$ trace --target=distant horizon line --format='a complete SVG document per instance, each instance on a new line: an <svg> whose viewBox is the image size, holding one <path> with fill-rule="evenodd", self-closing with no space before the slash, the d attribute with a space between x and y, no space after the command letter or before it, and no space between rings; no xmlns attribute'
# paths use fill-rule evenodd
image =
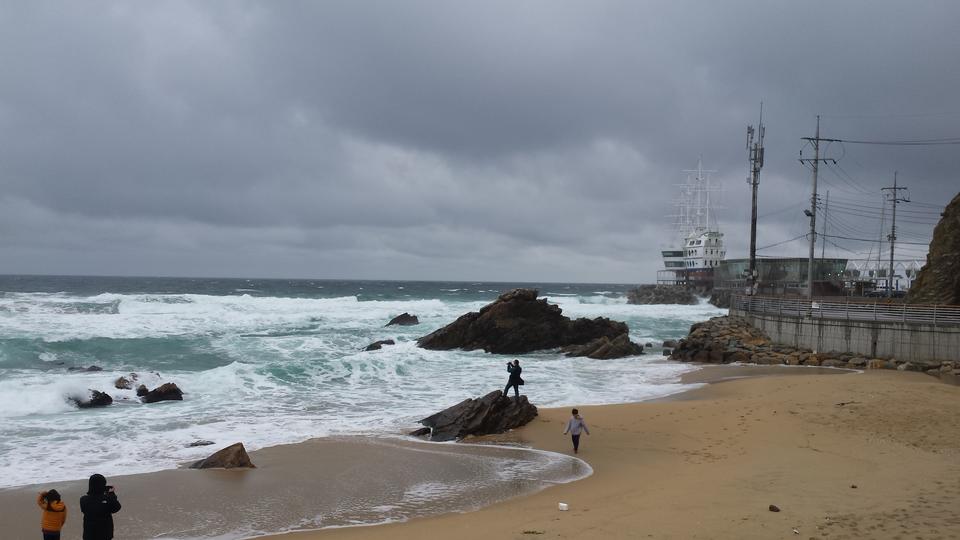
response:
<svg viewBox="0 0 960 540"><path fill-rule="evenodd" d="M173 279L216 280L279 281L316 281L393 282L422 283L460 283L545 284L605 285L614 285L633 286L656 283L643 283L639 282L629 283L618 282L566 281L531 281L519 280L515 281L491 280L407 279L348 278L316 278L294 277L241 277L219 276L185 276L163 275L120 275L98 274L47 274L0 273L0 278L21 277L74 278L110 278L133 279Z"/></svg>

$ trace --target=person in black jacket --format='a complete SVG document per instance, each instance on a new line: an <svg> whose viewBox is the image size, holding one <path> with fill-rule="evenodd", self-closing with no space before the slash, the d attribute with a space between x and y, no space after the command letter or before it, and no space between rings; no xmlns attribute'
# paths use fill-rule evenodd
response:
<svg viewBox="0 0 960 540"><path fill-rule="evenodd" d="M108 486L105 477L99 474L94 474L89 477L88 493L80 498L80 507L83 514L83 540L113 540L114 527L112 515L120 510L121 506L114 491L113 486Z"/></svg>
<svg viewBox="0 0 960 540"><path fill-rule="evenodd" d="M519 364L519 360L515 359L512 364L508 361L507 366L507 370L510 374L507 385L504 389L503 394L504 397L508 397L508 392L511 386L514 388L515 398L519 399L519 385L525 384L521 376L522 369Z"/></svg>

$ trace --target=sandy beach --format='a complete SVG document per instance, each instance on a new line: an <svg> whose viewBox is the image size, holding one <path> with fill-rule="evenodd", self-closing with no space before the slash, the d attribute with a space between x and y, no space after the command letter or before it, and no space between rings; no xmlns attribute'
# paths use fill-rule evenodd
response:
<svg viewBox="0 0 960 540"><path fill-rule="evenodd" d="M475 511L451 513L380 526L337 528L274 536L286 540L377 538L678 538L960 538L960 388L917 373L879 372L822 374L823 370L716 366L692 373L687 382L724 380L663 401L580 408L593 434L583 437L579 457L593 468L593 474L583 480L551 486L529 495L532 486L504 488L509 499ZM434 445L437 451L408 453L355 441L318 440L254 452L255 471L173 471L113 478L125 508L116 516L118 538L191 537L177 523L198 516L228 527L231 521L254 513L265 527L278 515L313 517L321 506L353 499L362 506L362 493L350 493L350 486L371 481L398 483L426 466L442 480L446 466L458 475L452 455L465 445ZM474 441L517 444L573 456L569 438L561 435L568 409L543 409L533 423L507 434ZM0 517L8 538L34 538L40 520L28 487L0 491ZM72 511L64 538L78 537L81 517L75 502L86 484L74 482L58 485ZM568 503L569 511L558 511L558 502Z"/></svg>
<svg viewBox="0 0 960 540"><path fill-rule="evenodd" d="M591 427L592 435L583 437L580 456L594 468L592 477L475 511L369 528L342 529L286 535L281 538L301 540L452 538L641 538L710 539L843 538L960 539L960 387L945 384L926 375L883 371L841 375L775 376L735 380L698 389L681 400L581 408L581 412ZM560 435L568 410L542 410L539 418L508 438L555 452L571 452L569 439ZM570 511L558 512L557 502L567 502Z"/></svg>

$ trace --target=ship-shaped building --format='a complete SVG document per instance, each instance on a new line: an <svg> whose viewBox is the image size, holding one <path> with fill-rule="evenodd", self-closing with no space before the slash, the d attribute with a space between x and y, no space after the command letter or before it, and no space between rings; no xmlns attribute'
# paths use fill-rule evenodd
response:
<svg viewBox="0 0 960 540"><path fill-rule="evenodd" d="M714 203L720 187L711 183L710 172L702 169L702 161L698 161L697 169L685 171L688 179L680 187L679 196L675 203L676 213L672 215L674 232L672 244L663 248L661 252L664 266L657 274L657 284L682 286L702 292L712 290L715 270L725 258L726 252L723 241L723 233L719 231Z"/></svg>

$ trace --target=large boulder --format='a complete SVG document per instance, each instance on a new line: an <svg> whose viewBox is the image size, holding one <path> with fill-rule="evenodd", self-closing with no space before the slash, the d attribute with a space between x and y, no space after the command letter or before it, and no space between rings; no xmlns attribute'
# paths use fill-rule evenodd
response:
<svg viewBox="0 0 960 540"><path fill-rule="evenodd" d="M417 343L422 348L436 350L448 350L458 348L469 350L481 349L487 352L501 354L516 354L577 344L584 344L601 337L614 338L628 332L626 324L604 318L571 320L563 315L559 307L547 303L546 299L537 300L537 289L515 289L499 296L497 300L485 306L478 312L467 313L448 325L418 339Z"/></svg>
<svg viewBox="0 0 960 540"><path fill-rule="evenodd" d="M385 326L398 325L403 326L418 325L420 321L419 321L418 317L405 312L395 317L388 322Z"/></svg>
<svg viewBox="0 0 960 540"><path fill-rule="evenodd" d="M91 389L86 399L81 399L74 397L68 398L79 408L87 408L104 407L112 404L113 400L111 396L106 393Z"/></svg>
<svg viewBox="0 0 960 540"><path fill-rule="evenodd" d="M482 435L499 433L525 425L538 415L537 408L528 401L526 395L515 398L505 397L499 389L477 399L468 399L420 421L429 430L431 441L449 441L463 438L469 435ZM413 433L420 436L426 434L427 430L419 430Z"/></svg>
<svg viewBox="0 0 960 540"><path fill-rule="evenodd" d="M175 383L166 383L156 388L143 395L141 399L143 403L152 403L165 400L182 400L183 393Z"/></svg>
<svg viewBox="0 0 960 540"><path fill-rule="evenodd" d="M586 357L594 359L613 359L644 354L643 347L630 341L627 334L622 334L612 340L604 335L583 345L572 345L565 347L561 350L567 357Z"/></svg>
<svg viewBox="0 0 960 540"><path fill-rule="evenodd" d="M939 222L934 230L928 253L926 262L908 291L906 299L907 303L936 304L960 304L960 193L946 207Z"/></svg>
<svg viewBox="0 0 960 540"><path fill-rule="evenodd" d="M255 466L251 461L242 443L238 442L216 452L207 458L193 463L190 468L198 469L219 468L229 469L230 468L255 468Z"/></svg>

